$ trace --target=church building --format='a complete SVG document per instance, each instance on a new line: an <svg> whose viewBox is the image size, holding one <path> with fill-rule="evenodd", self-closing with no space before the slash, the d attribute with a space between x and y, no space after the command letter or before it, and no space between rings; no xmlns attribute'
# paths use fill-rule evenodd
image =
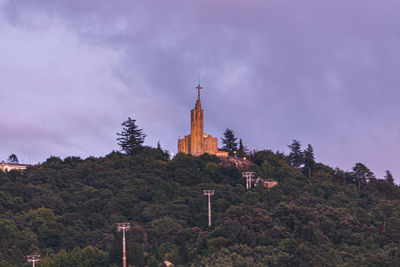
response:
<svg viewBox="0 0 400 267"><path fill-rule="evenodd" d="M196 87L198 91L198 97L194 109L191 110L191 119L190 117L191 125L191 133L182 139L178 139L178 152L181 152L195 156L199 156L205 153L218 156L226 157L228 156L228 152L218 150L218 138L213 137L209 134L204 134L204 111L201 107L200 94L200 90L203 88L199 85Z"/></svg>

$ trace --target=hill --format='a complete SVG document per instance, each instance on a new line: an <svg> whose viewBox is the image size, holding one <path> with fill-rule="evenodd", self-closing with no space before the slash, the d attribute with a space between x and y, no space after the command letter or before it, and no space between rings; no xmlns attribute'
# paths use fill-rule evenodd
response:
<svg viewBox="0 0 400 267"><path fill-rule="evenodd" d="M260 186L247 191L240 170L233 165L220 165L218 157L206 155L195 157L179 154L171 161L163 150L148 148L138 154L130 156L115 152L101 158L91 157L83 160L77 157L69 157L63 160L53 156L42 164L30 167L23 173L18 172L0 173L0 237L1 243L0 266L31 266L25 263L24 255L38 252L44 256L39 266L121 266L121 233L116 232L116 223L121 222L131 222L132 229L127 236L127 250L128 264L135 266L157 266L166 259L178 266L396 266L400 264L400 215L398 210L400 199L400 188L391 182L370 175L367 180L361 180L358 172L345 172L319 163L315 164L310 179L303 169L289 165L286 155L265 150L256 153L249 158L253 163L252 170L263 177L275 179L279 184L270 190ZM214 189L216 194L212 198L213 225L208 228L207 199L203 194L203 189Z"/></svg>

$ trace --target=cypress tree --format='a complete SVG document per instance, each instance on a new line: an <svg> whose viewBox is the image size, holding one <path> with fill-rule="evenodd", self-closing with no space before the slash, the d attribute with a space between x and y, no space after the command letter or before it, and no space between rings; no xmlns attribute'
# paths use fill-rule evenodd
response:
<svg viewBox="0 0 400 267"><path fill-rule="evenodd" d="M313 168L315 164L314 152L312 147L309 143L308 146L306 150L304 152L304 170L305 174L307 171L308 173L309 178L311 178L311 171Z"/></svg>

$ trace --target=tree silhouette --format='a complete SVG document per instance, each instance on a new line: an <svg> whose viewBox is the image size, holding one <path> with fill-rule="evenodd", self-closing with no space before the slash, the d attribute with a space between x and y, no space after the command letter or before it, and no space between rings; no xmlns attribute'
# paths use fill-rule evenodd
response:
<svg viewBox="0 0 400 267"><path fill-rule="evenodd" d="M8 159L7 161L11 163L19 163L19 161L16 155L15 154L11 154L8 158Z"/></svg>
<svg viewBox="0 0 400 267"><path fill-rule="evenodd" d="M390 171L391 170L386 170L385 173L386 173L384 178L386 178L384 179L390 183L390 184L394 184L394 179Z"/></svg>
<svg viewBox="0 0 400 267"><path fill-rule="evenodd" d="M312 146L309 144L307 148L304 152L304 171L309 173L308 174L309 178L311 178L311 171L313 168L315 164L314 152Z"/></svg>
<svg viewBox="0 0 400 267"><path fill-rule="evenodd" d="M246 154L244 150L244 145L243 147L242 139L240 139L239 144L239 148L237 152L237 156L240 158L242 158L246 156Z"/></svg>
<svg viewBox="0 0 400 267"><path fill-rule="evenodd" d="M288 146L290 150L290 154L288 156L288 160L290 164L291 165L295 167L300 167L300 166L303 162L303 158L304 156L302 151L301 150L301 146L300 142L294 139L293 138L292 144Z"/></svg>
<svg viewBox="0 0 400 267"><path fill-rule="evenodd" d="M143 129L138 128L136 124L136 120L134 120L129 117L128 116L128 120L124 121L121 125L123 126L123 129L121 133L116 133L119 137L117 138L118 144L121 148L121 150L127 154L128 155L133 155L139 152L143 147L142 145L146 136L146 134L144 134Z"/></svg>
<svg viewBox="0 0 400 267"><path fill-rule="evenodd" d="M237 141L236 143L237 138L235 136L234 131L228 128L227 128L224 133L224 137L226 138L222 138L222 143L224 144L222 149L225 151L228 151L230 156L234 155L234 151L237 151Z"/></svg>
<svg viewBox="0 0 400 267"><path fill-rule="evenodd" d="M356 163L356 164L353 168L353 174L358 183L358 189L360 192L361 188L361 183L366 183L367 181L368 180L373 179L375 178L374 173L370 171L371 170L364 165L365 164L360 163Z"/></svg>

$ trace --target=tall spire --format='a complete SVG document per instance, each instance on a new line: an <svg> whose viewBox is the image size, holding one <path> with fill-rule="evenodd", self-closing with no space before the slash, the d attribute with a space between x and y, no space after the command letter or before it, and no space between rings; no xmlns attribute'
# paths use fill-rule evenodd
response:
<svg viewBox="0 0 400 267"><path fill-rule="evenodd" d="M200 100L200 90L203 88L200 86L200 82L196 88L198 91L198 99L196 100Z"/></svg>

